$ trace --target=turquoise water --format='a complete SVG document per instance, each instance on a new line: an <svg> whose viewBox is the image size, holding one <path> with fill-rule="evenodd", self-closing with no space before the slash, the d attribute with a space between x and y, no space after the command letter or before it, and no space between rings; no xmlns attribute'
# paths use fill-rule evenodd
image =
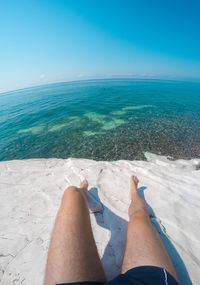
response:
<svg viewBox="0 0 200 285"><path fill-rule="evenodd" d="M81 158L88 158L97 160L140 159L145 160L144 153L146 151L169 156L174 159L181 158L187 159L200 156L200 83L153 80L140 80L123 79L119 80L96 80L62 83L24 89L0 94L0 160L36 158L47 158L51 157L62 158L74 157Z"/></svg>

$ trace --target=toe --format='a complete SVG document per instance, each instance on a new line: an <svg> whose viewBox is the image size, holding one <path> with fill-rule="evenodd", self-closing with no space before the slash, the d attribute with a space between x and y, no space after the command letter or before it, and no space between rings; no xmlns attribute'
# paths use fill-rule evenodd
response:
<svg viewBox="0 0 200 285"><path fill-rule="evenodd" d="M136 185L137 185L139 181L137 177L138 176L133 176L135 175L131 176L131 182L135 184Z"/></svg>

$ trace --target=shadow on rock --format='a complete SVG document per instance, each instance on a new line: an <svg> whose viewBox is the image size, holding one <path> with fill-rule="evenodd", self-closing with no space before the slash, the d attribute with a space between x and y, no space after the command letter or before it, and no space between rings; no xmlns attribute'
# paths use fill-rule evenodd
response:
<svg viewBox="0 0 200 285"><path fill-rule="evenodd" d="M103 209L102 213L95 213L96 222L100 226L110 231L110 239L105 249L103 256L101 260L108 279L115 278L119 273L120 275L122 261L125 247L127 227L128 222L114 213L101 202L99 197L97 188L91 188L89 191L89 196L90 194L102 205Z"/></svg>

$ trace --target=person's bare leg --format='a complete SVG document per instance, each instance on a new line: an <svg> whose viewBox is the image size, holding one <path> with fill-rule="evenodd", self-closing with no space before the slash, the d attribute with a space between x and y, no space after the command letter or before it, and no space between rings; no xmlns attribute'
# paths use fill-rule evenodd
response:
<svg viewBox="0 0 200 285"><path fill-rule="evenodd" d="M67 189L64 193L60 208L58 212L53 231L48 254L44 285L53 285L61 283L88 281L106 282L106 278L97 250L92 231L87 200L87 189L88 185L87 180L84 180L78 188L72 186Z"/></svg>
<svg viewBox="0 0 200 285"><path fill-rule="evenodd" d="M137 188L138 182L139 182L136 176L132 176L130 182L130 195L131 203L129 209L129 221L128 226L126 246L122 267L122 273L124 273L128 270L135 267L148 265L160 267L165 269L177 280L178 280L175 269L162 241L161 240L158 233L154 227L151 223L149 213L146 205L142 198L139 195Z"/></svg>

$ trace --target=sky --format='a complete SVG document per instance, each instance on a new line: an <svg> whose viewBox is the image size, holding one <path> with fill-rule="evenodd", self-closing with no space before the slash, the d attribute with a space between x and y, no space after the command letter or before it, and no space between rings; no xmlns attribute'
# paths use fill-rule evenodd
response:
<svg viewBox="0 0 200 285"><path fill-rule="evenodd" d="M184 80L200 80L200 0L194 0L70 0L0 0L0 92L49 83L98 78L121 78L125 77L136 78L154 78Z"/></svg>

